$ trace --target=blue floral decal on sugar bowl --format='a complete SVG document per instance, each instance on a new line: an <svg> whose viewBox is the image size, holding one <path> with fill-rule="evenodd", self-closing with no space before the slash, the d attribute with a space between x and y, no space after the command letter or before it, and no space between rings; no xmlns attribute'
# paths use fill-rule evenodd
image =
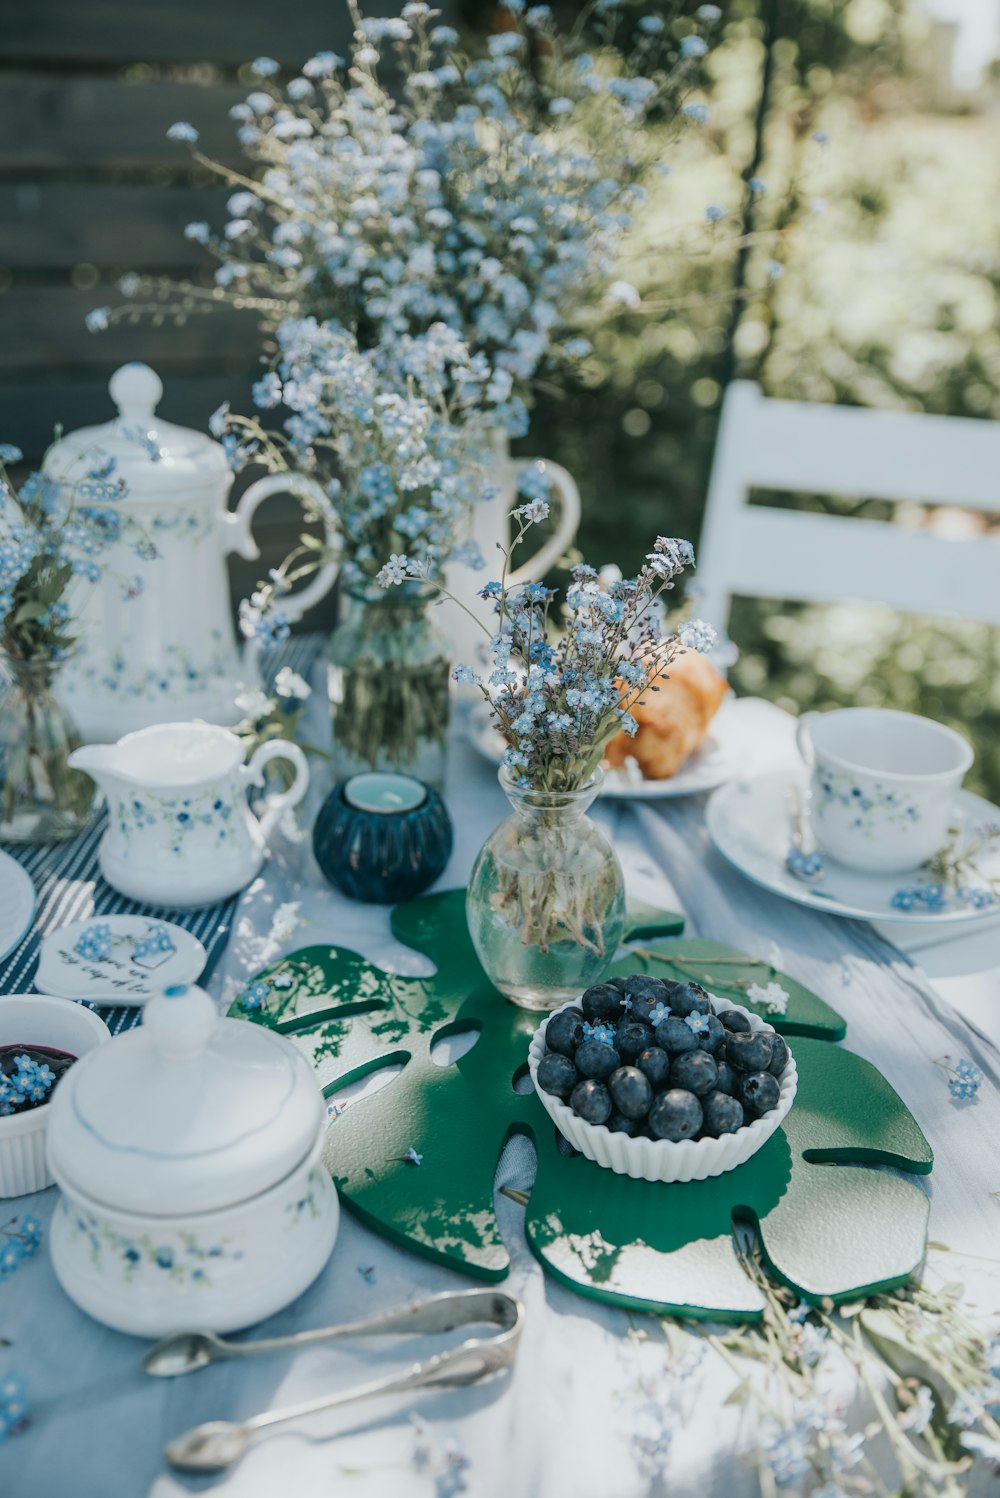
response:
<svg viewBox="0 0 1000 1498"><path fill-rule="evenodd" d="M166 1275L176 1283L211 1284L210 1272L213 1265L243 1259L242 1251L232 1249L228 1240L207 1244L202 1243L194 1233L186 1231L156 1239L149 1233L133 1236L120 1232L93 1214L71 1205L65 1197L60 1200L60 1209L69 1219L74 1237L84 1239L89 1246L91 1263L98 1272L116 1274L127 1282L132 1282L139 1274Z"/></svg>

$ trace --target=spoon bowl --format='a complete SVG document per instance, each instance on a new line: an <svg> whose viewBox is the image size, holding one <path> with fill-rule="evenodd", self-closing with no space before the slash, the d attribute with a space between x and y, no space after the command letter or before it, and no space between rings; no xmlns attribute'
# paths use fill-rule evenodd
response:
<svg viewBox="0 0 1000 1498"><path fill-rule="evenodd" d="M202 1424L180 1436L167 1445L164 1453L169 1463L177 1469L195 1472L215 1472L223 1470L240 1459L249 1443L251 1433L244 1424L221 1421L215 1421Z"/></svg>
<svg viewBox="0 0 1000 1498"><path fill-rule="evenodd" d="M175 1335L159 1342L147 1351L143 1358L143 1368L147 1374L162 1377L175 1377L203 1368L220 1356L220 1343L218 1338L210 1332L189 1332Z"/></svg>

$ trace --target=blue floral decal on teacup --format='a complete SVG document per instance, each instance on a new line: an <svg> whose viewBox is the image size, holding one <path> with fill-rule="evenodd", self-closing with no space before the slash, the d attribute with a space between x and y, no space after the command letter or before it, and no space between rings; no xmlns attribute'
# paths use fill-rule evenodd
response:
<svg viewBox="0 0 1000 1498"><path fill-rule="evenodd" d="M875 780L867 791L849 776L820 767L815 774L815 785L819 795L819 811L825 807L842 806L853 813L852 826L873 835L884 821L895 826L917 824L923 819L920 806L899 791L887 788Z"/></svg>

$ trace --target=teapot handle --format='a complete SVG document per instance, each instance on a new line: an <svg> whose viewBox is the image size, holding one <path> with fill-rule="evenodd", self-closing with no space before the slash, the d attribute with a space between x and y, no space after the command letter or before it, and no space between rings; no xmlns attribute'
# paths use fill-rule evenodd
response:
<svg viewBox="0 0 1000 1498"><path fill-rule="evenodd" d="M235 511L227 512L225 519L230 531L226 552L235 552L249 561L259 559L260 552L252 533L253 518L261 503L272 496L281 493L291 494L302 501L311 500L318 510L323 521L327 546L333 548L337 538L337 518L329 499L317 483L306 475L291 473L280 473L267 476L253 483L243 495ZM321 567L314 578L304 587L283 597L280 608L290 623L295 623L328 593L336 578L339 569L337 563L329 562Z"/></svg>
<svg viewBox="0 0 1000 1498"><path fill-rule="evenodd" d="M581 503L578 488L572 477L561 465L546 459L516 460L517 470L531 465L543 472L548 479L553 492L559 499L559 520L555 533L539 550L508 577L508 585L517 586L528 581L537 581L559 560L575 537L581 518Z"/></svg>
<svg viewBox="0 0 1000 1498"><path fill-rule="evenodd" d="M308 787L310 774L304 753L298 745L286 740L272 740L260 745L244 768L243 773L250 784L259 787L264 785L263 766L272 760L280 758L287 759L294 766L295 776L292 784L288 790L271 798L258 818L261 834L267 843L279 819L285 811L294 807L303 799Z"/></svg>

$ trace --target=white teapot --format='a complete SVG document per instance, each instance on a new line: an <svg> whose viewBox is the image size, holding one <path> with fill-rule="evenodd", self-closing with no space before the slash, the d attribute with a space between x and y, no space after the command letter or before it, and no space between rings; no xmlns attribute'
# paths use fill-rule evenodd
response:
<svg viewBox="0 0 1000 1498"><path fill-rule="evenodd" d="M132 900L168 907L195 907L224 899L244 888L260 871L268 839L284 812L300 802L308 787L309 773L304 754L297 745L277 738L261 745L246 764L241 739L222 727L196 721L155 725L125 736L114 745L90 744L73 751L69 765L90 775L108 800L108 824L99 849L100 868L108 884ZM263 765L280 757L291 761L295 774L289 790L270 799L259 820L251 811L246 797L249 786L263 786Z"/></svg>
<svg viewBox="0 0 1000 1498"><path fill-rule="evenodd" d="M327 518L328 539L333 540L334 522L328 500L315 482L302 475L271 475L251 485L233 512L226 508L233 477L223 447L204 434L156 419L154 410L162 394L162 382L149 366L132 362L115 372L108 387L120 414L108 424L78 430L53 445L44 461L44 471L62 484L75 487L89 475L107 469L112 480L123 479L128 491L115 505L132 522L104 554L101 581L84 592L74 623L78 646L59 674L58 692L85 739L107 741L168 718L234 723L241 715L234 702L241 684L256 677L254 657L241 658L233 627L225 557L232 551L252 561L260 556L250 529L257 507L274 493L308 495ZM282 610L292 623L330 590L338 569L329 564L306 587L283 600Z"/></svg>

